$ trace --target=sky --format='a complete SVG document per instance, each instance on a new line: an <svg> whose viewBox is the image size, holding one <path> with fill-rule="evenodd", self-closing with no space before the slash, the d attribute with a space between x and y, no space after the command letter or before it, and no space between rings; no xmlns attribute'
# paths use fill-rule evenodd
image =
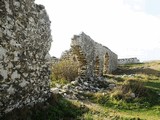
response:
<svg viewBox="0 0 160 120"><path fill-rule="evenodd" d="M73 35L77 35L83 32L90 36L93 40L106 46L118 55L118 58L124 58L137 57L140 61L155 60L160 60L160 0L35 0L36 3L44 5L51 21L52 38L53 40L50 52L51 56L60 57L63 51L68 50L70 47L71 39Z"/></svg>

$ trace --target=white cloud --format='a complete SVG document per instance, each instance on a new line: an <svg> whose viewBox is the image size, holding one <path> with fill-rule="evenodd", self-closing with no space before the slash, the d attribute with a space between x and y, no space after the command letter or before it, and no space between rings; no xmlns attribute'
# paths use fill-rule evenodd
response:
<svg viewBox="0 0 160 120"><path fill-rule="evenodd" d="M143 11L145 8L145 0L124 0L124 3L128 5L130 8L131 9L137 11Z"/></svg>
<svg viewBox="0 0 160 120"><path fill-rule="evenodd" d="M155 57L152 53L155 49L160 52L160 33L159 35L160 27L160 19L154 16L146 14L143 10L144 6L144 0L85 0L46 0L44 1L40 0L36 0L36 2L41 3L45 5L49 15L52 22L53 45L50 54L59 57L62 51L69 49L71 38L74 34L78 34L83 31L96 41L108 47L116 53L121 57L138 57L143 60L148 59L155 59L160 58L160 54ZM149 55L146 57L142 56L144 55ZM144 54L148 52L150 54Z"/></svg>

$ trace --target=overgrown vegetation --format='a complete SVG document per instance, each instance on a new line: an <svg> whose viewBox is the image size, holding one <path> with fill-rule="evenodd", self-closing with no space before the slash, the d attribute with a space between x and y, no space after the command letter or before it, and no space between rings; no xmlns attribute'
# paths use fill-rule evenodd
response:
<svg viewBox="0 0 160 120"><path fill-rule="evenodd" d="M75 62L71 60L66 60L64 59L52 65L52 69L51 80L51 86L53 87L57 84L61 84L63 85L71 81L75 80L75 79L78 75L78 64Z"/></svg>
<svg viewBox="0 0 160 120"><path fill-rule="evenodd" d="M96 93L88 93L84 94L85 100L82 101L78 100L80 101L69 100L70 102L69 104L67 103L63 103L65 99L58 103L60 105L55 107L51 110L50 111L54 112L61 118L65 119L86 120L141 120L160 120L160 61L155 61L157 62L151 62L139 64L132 64L120 66L118 70L112 75L108 75L107 77L110 82L111 80L111 83L116 85L115 89L109 90L100 91ZM65 77L61 77L61 73L57 78L57 80ZM75 105L76 110L75 109L71 109L72 105L71 104ZM69 111L72 113L67 113ZM68 105L64 105L64 104L68 104ZM62 109L63 106L64 109Z"/></svg>

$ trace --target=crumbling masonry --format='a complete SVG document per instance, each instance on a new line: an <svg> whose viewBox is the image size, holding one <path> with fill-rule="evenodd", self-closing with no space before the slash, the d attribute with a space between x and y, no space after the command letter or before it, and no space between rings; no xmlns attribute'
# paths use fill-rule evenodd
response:
<svg viewBox="0 0 160 120"><path fill-rule="evenodd" d="M50 75L49 64L50 56L48 52L50 48L52 39L51 40L50 21L46 12L42 5L36 5L33 0L0 0L0 117L16 108L20 108L24 106L33 105L37 103L42 102L48 99L50 95ZM113 71L117 68L117 55L107 48L95 42L88 36L83 33L79 35L73 37L71 46L73 53L77 56L76 58L79 63L79 75L87 78L100 76L104 75Z"/></svg>
<svg viewBox="0 0 160 120"><path fill-rule="evenodd" d="M18 108L29 105L33 105L39 102L43 102L49 97L50 93L49 83L50 77L49 68L47 62L50 57L48 53L51 44L50 21L43 6L34 4L34 0L0 0L0 116L11 111L16 108Z"/></svg>
<svg viewBox="0 0 160 120"><path fill-rule="evenodd" d="M118 64L122 65L123 64L127 64L140 63L140 60L135 57L133 58L128 58L118 59Z"/></svg>
<svg viewBox="0 0 160 120"><path fill-rule="evenodd" d="M105 75L112 72L113 71L117 68L117 55L109 49L107 47L103 46L102 45L95 42L88 36L84 33L83 33L79 35L76 35L72 38L71 47L73 53L77 55L77 58L80 65L79 70L79 75L82 76L89 78L90 77L100 76Z"/></svg>

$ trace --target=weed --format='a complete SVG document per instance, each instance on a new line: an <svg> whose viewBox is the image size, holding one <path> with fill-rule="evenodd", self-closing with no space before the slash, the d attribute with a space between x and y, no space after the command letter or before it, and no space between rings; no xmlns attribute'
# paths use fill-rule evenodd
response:
<svg viewBox="0 0 160 120"><path fill-rule="evenodd" d="M75 79L78 75L78 64L76 62L69 60L64 60L66 59L62 60L52 65L52 70L51 79L52 83L51 81L51 87L54 87L56 83L61 84L65 84L71 81L75 80Z"/></svg>

